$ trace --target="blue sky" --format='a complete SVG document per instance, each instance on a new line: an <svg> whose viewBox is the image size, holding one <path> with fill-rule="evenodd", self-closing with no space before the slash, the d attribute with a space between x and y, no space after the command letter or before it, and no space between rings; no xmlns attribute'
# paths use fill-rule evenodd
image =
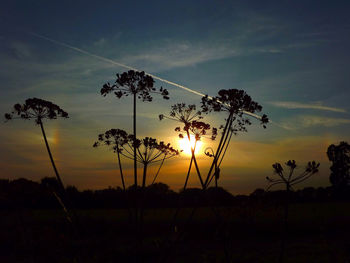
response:
<svg viewBox="0 0 350 263"><path fill-rule="evenodd" d="M264 178L272 173L271 164L294 159L302 165L313 159L321 162L321 173L308 184L316 186L328 184L329 166L325 153L329 144L349 140L350 120L349 92L350 24L348 1L108 1L101 3L90 1L3 1L0 13L0 77L2 81L0 88L0 112L7 113L15 102L22 102L29 97L39 97L55 102L70 113L70 119L47 122L47 128L52 137L52 146L65 182L84 188L99 188L119 184L113 153L91 147L98 134L112 127L131 131L131 101L100 97L99 91L103 84L114 79L116 73L126 71L123 68L50 42L29 33L35 33L112 60L129 65L206 94L215 95L219 89L242 88L264 107L263 111L274 121L265 131L255 122L247 133L236 136L231 143L221 184L234 193L246 193L266 185ZM0 142L4 178L27 177L36 180L52 173L38 128L30 122L1 123ZM176 135L171 126L157 121L157 114L169 112L170 105L181 102L200 104L200 97L157 80L156 85L168 88L171 96L170 102L155 97L155 104L139 103L139 131L142 136L150 135L176 144ZM167 174L165 166L163 180L176 189L181 185L183 175ZM169 163L169 169L186 162L186 155ZM207 120L217 125L223 122L223 116L211 116ZM202 158L204 170L206 165L205 157Z"/></svg>

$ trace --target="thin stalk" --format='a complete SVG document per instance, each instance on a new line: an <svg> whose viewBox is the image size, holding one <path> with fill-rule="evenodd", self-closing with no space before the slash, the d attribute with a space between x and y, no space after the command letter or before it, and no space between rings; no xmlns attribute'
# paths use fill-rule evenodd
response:
<svg viewBox="0 0 350 263"><path fill-rule="evenodd" d="M46 136L44 128L41 119L39 122L44 139L47 150L51 161L51 163L53 167L57 180L62 191L65 192L65 190L64 186L60 177L54 161L52 156L48 142Z"/></svg>
<svg viewBox="0 0 350 263"><path fill-rule="evenodd" d="M120 153L119 152L117 148L117 151L118 161L119 167L121 178L123 188L124 192L126 189L124 180L124 176L123 174L121 161L120 157ZM118 145L117 146L118 148Z"/></svg>
<svg viewBox="0 0 350 263"><path fill-rule="evenodd" d="M210 178L211 173L214 167L215 163L217 163L217 154L221 148L222 143L226 134L227 129L232 117L232 113L231 112L226 122L226 124L224 128L223 133L220 140L219 144L217 148L216 153L214 156L214 159L212 163L209 171L205 181L204 186L206 189L209 180Z"/></svg>
<svg viewBox="0 0 350 263"><path fill-rule="evenodd" d="M133 102L133 132L135 140L136 140L136 92L134 93ZM136 144L134 141L134 180L135 190L137 187L137 157L136 148Z"/></svg>
<svg viewBox="0 0 350 263"><path fill-rule="evenodd" d="M197 140L196 139L195 144L193 148L192 147L191 145L191 150L192 158L194 162L197 173L198 176L202 187L203 189L204 185L199 169L195 156L195 149ZM188 130L186 131L189 142L190 142L190 135Z"/></svg>
<svg viewBox="0 0 350 263"><path fill-rule="evenodd" d="M143 175L142 188L145 188L146 186L146 178L147 168L148 164L146 163L144 163Z"/></svg>
<svg viewBox="0 0 350 263"><path fill-rule="evenodd" d="M160 165L154 178L151 184L152 186L154 184L157 177L162 167L166 157L166 154L165 154L163 159L162 160Z"/></svg>
<svg viewBox="0 0 350 263"><path fill-rule="evenodd" d="M184 187L183 191L184 190L185 190L187 186L188 181L190 173L193 160L193 157L191 157L191 159L188 171L185 182Z"/></svg>

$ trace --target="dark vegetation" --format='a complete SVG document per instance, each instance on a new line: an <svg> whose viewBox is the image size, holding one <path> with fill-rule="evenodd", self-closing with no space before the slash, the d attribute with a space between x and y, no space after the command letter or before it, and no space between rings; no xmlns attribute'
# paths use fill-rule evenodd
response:
<svg viewBox="0 0 350 263"><path fill-rule="evenodd" d="M131 70L118 75L114 84L105 83L99 93L104 96L111 93L118 99L130 95L133 99L133 116L132 120L133 134L118 128L112 128L99 135L93 147L105 146L115 153L122 187L94 190L79 191L73 186L65 187L58 172L46 138L43 123L44 119L68 118L68 113L51 102L36 98L27 99L24 104L15 104L11 113L5 113L6 122L13 119L34 120L40 127L54 172L56 177L45 177L38 183L26 179L0 180L1 244L0 262L277 262L348 262L350 248L348 238L350 232L348 222L350 218L350 146L345 142L328 147L327 156L332 163L330 179L332 186L325 188L310 187L295 191L293 186L304 181L318 172L319 163L311 160L300 174L294 174L297 164L293 159L286 162L286 171L279 162L272 165L276 178L266 177L269 183L266 190L258 189L248 196L242 195L234 196L219 186L222 176L220 168L233 136L246 131L254 119L259 121L264 129L269 121L266 114L259 115L263 107L242 90L232 89L219 91L216 97L203 96L200 111L193 105L178 103L172 106L169 115L159 114L159 119L170 119L181 124L174 128L180 138L195 138L185 182L180 192L174 192L167 185L157 182L157 175L167 159L175 157L181 152L168 144L151 137L137 138L136 122L137 118L136 99L152 103L152 94L157 94L165 99L169 98L168 90L155 88L153 78L144 73ZM197 142L206 136L219 140L215 149L208 148L204 151L211 162L209 171L203 171L197 163L195 149ZM122 163L129 160L134 163L134 181L132 185L125 185ZM205 115L213 112L221 113L223 122L218 129L203 120ZM189 187L188 180L193 166L201 186L197 189ZM158 164L158 171L152 179L147 176L147 168L151 163ZM284 190L270 191L274 185L284 185ZM137 174L138 166L142 166L141 182Z"/></svg>
<svg viewBox="0 0 350 263"><path fill-rule="evenodd" d="M210 199L212 199L215 206L233 206L238 204L259 202L280 205L286 197L284 190L267 191L263 189L257 189L249 195L233 195L220 187L217 188L213 187L208 188L205 193L200 188L189 188L184 191L176 192L170 189L168 185L161 183L156 183L146 188L147 195L146 206L156 208L177 207L179 196L185 200L184 205L189 208L193 207L196 203L200 206L207 206L207 202L204 197L204 193ZM60 205L50 189L47 186L48 182L53 185L56 181L55 178L43 178L40 183L22 178L13 180L0 179L0 209L14 209L17 207L32 209L59 209ZM73 208L80 209L103 209L126 208L130 198L137 197L138 194L132 186L125 191L120 187L97 190L87 190L79 191L75 186L67 186L66 191L73 205ZM289 197L291 203L326 202L350 201L350 186L343 196L336 192L335 187L321 187L317 188L307 187L301 190L291 191Z"/></svg>

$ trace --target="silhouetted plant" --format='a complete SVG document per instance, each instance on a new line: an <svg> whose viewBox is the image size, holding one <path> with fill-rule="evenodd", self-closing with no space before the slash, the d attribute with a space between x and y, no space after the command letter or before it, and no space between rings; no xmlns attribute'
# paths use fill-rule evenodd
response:
<svg viewBox="0 0 350 263"><path fill-rule="evenodd" d="M179 132L179 138L184 138L184 133L187 138L191 146L191 159L184 186L184 191L186 188L192 166L192 162L194 162L197 174L199 178L202 187L204 187L204 183L201 175L195 155L195 151L197 143L203 136L207 136L210 129L211 131L211 139L215 140L217 133L217 128L211 128L209 124L201 121L202 117L201 115L201 111L197 111L195 105L187 105L184 103L179 103L172 106L170 112L168 116L163 114L159 115L159 119L163 120L164 118L179 122L185 126L179 126L175 128L175 132ZM191 134L194 138L195 142L192 148L191 141Z"/></svg>
<svg viewBox="0 0 350 263"><path fill-rule="evenodd" d="M218 185L218 181L220 177L220 169L217 164L217 161L214 165L214 176L209 180L208 184L209 186L213 177L215 180L215 186L217 189ZM210 147L207 147L204 151L205 155L207 155L209 157L214 158L215 156L214 150Z"/></svg>
<svg viewBox="0 0 350 263"><path fill-rule="evenodd" d="M40 126L45 143L49 156L52 166L54 170L61 194L66 198L64 186L57 169L49 146L43 124L43 119L56 119L59 117L64 118L68 118L68 113L63 110L57 105L49 101L44 100L36 98L31 98L26 100L24 104L15 104L11 113L6 113L5 116L6 121L14 119L34 120L36 124ZM53 193L59 202L66 213L69 221L71 221L70 216L62 199L54 190Z"/></svg>
<svg viewBox="0 0 350 263"><path fill-rule="evenodd" d="M121 74L117 74L117 78L114 84L106 83L101 90L101 95L105 96L108 94L113 92L117 98L121 98L124 96L133 95L133 133L137 138L136 125L136 98L140 99L145 102L146 101L151 102L153 98L152 99L151 93L160 94L165 99L169 99L169 94L167 90L161 87L158 91L154 86L154 81L151 76L147 75L143 71L141 72L130 70ZM134 181L135 189L137 186L137 151L134 147Z"/></svg>
<svg viewBox="0 0 350 263"><path fill-rule="evenodd" d="M251 125L250 117L258 118L265 129L268 122L267 114L260 117L254 113L261 112L262 106L253 100L244 90L230 89L228 90L220 90L217 97L209 97L208 95L202 98L202 112L209 113L213 111L218 112L224 112L228 115L225 120L227 122L219 128L223 129L220 141L216 150L213 161L210 168L204 184L204 188L208 187L212 179L215 175L215 169L213 175L212 172L214 168L219 168L227 150L230 141L233 134L237 134L239 132L243 132L247 131L246 125Z"/></svg>
<svg viewBox="0 0 350 263"><path fill-rule="evenodd" d="M294 176L294 172L297 167L295 160L290 160L285 164L290 168L286 175L283 168L280 163L276 163L272 165L275 174L277 174L279 178L275 179L266 176L266 178L270 184L267 189L268 190L273 186L277 185L284 184L286 188L285 208L284 215L284 226L283 233L281 241L281 247L279 259L279 262L283 262L283 258L285 247L285 243L287 232L287 227L289 204L289 195L291 188L295 185L304 181L310 177L314 174L318 172L319 165L321 164L314 161L308 163L304 171L298 176Z"/></svg>
<svg viewBox="0 0 350 263"><path fill-rule="evenodd" d="M98 135L98 141L93 144L93 147L97 147L101 145L101 144L109 147L114 151L112 152L117 153L118 164L120 172L121 180L124 192L126 189L125 182L123 172L121 160L120 156L123 150L123 145L127 143L128 141L128 135L124 130L116 129L111 129L103 133Z"/></svg>
<svg viewBox="0 0 350 263"><path fill-rule="evenodd" d="M327 155L329 159L332 163L331 170L330 181L332 185L338 188L342 188L346 187L350 185L350 146L347 142L341 141L338 146L333 144L328 147L327 151Z"/></svg>
<svg viewBox="0 0 350 263"><path fill-rule="evenodd" d="M59 106L48 101L36 98L32 98L26 100L24 104L15 104L11 113L6 113L5 116L6 121L14 119L34 120L37 125L40 125L42 133L49 156L55 173L56 177L62 191L64 191L64 186L60 177L54 161L52 156L48 142L46 136L43 124L43 119L56 119L59 117L64 118L68 118L68 113L61 109Z"/></svg>

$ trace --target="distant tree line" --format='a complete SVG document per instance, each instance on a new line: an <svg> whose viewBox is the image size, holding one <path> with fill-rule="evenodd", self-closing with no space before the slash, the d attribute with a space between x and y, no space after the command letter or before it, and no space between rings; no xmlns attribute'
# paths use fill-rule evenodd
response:
<svg viewBox="0 0 350 263"><path fill-rule="evenodd" d="M258 202L271 203L282 202L285 196L285 191L281 190L272 191L268 191L258 188L249 195L233 195L221 187L211 187L204 191L198 188L190 188L176 192L170 189L169 186L163 183L156 183L146 188L147 194L147 198L145 205L148 207L177 207L180 195L183 201L181 206L191 207L195 205L207 205L207 199L212 200L212 205L219 206L228 206L246 203L247 202ZM42 179L40 183L22 178L13 180L4 179L0 179L0 209L26 208L35 209L59 209L60 205L52 192L53 188L58 187L56 178L51 178L47 177ZM65 189L72 203L73 207L81 209L91 209L128 208L132 199L140 197L141 191L137 190L132 186L125 191L119 187L114 188L110 187L102 190L87 190L79 191L75 186L69 186ZM350 188L346 191L338 192L336 188L330 186L317 188L307 187L301 190L292 191L289 197L292 202L316 202L350 200Z"/></svg>

